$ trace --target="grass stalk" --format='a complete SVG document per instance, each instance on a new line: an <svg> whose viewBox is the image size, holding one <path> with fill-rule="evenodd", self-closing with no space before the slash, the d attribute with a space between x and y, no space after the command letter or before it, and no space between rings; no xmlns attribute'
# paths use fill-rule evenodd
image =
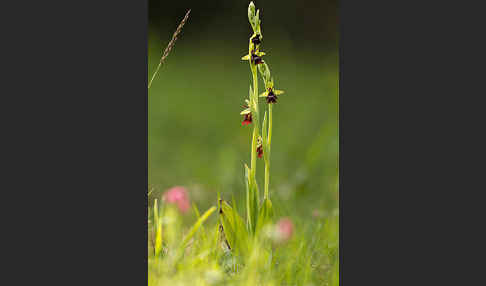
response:
<svg viewBox="0 0 486 286"><path fill-rule="evenodd" d="M158 73L162 65L164 64L165 60L174 46L178 36L181 32L183 27L187 20L191 11L191 9L189 9L186 13L183 19L180 23L176 30L173 34L172 38L168 45L166 47L159 62L159 63L148 84L148 88L149 90L155 77Z"/></svg>

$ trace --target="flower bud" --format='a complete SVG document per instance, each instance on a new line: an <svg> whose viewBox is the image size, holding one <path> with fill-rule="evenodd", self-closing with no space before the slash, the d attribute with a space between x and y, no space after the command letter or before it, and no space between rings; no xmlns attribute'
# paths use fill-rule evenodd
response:
<svg viewBox="0 0 486 286"><path fill-rule="evenodd" d="M255 6L253 2L250 2L248 9L248 18L251 25L254 31L256 31L256 27L257 23L255 21Z"/></svg>
<svg viewBox="0 0 486 286"><path fill-rule="evenodd" d="M270 80L270 70L268 66L264 61L263 64L258 65L259 72L260 72L262 76L266 87L268 87L268 84Z"/></svg>

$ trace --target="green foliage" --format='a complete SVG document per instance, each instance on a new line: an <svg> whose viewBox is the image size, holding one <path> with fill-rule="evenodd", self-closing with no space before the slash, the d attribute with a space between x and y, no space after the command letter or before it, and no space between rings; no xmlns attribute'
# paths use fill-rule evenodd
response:
<svg viewBox="0 0 486 286"><path fill-rule="evenodd" d="M154 245L155 251L155 256L159 255L162 249L162 221L159 217L159 211L157 202L157 198L154 203L153 213L155 230L155 247Z"/></svg>
<svg viewBox="0 0 486 286"><path fill-rule="evenodd" d="M251 173L249 168L245 163L245 180L247 204L247 228L250 233L254 233L257 221L258 209L259 200L258 193L258 187L256 184L256 180L251 179Z"/></svg>
<svg viewBox="0 0 486 286"><path fill-rule="evenodd" d="M231 251L224 249L220 240L218 223L209 225L205 234L200 223L199 231L191 232L191 241L182 254L169 250L162 256L149 255L149 285L302 285L324 285L335 286L339 285L338 214L334 213L320 219L308 220L304 225L297 219L295 234L292 239L284 243L274 243L271 237L272 224L262 228L258 235L252 239L248 234L243 220L231 205L223 201L221 205L224 215L219 219L225 226L225 233L233 246ZM214 212L214 208L207 212Z"/></svg>
<svg viewBox="0 0 486 286"><path fill-rule="evenodd" d="M243 255L248 252L249 248L248 242L249 240L249 234L247 229L245 223L238 213L236 208L231 207L225 200L220 200L220 222L223 228L224 233L224 237L228 242L232 253L236 255Z"/></svg>

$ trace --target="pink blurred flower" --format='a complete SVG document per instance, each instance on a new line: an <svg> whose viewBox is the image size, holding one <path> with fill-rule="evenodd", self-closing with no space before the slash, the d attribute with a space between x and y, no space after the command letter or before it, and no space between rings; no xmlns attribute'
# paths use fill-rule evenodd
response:
<svg viewBox="0 0 486 286"><path fill-rule="evenodd" d="M324 213L321 211L317 209L315 209L314 211L313 209L312 216L315 218L320 218L324 216Z"/></svg>
<svg viewBox="0 0 486 286"><path fill-rule="evenodd" d="M289 240L292 236L294 229L293 223L292 222L290 218L284 218L280 219L277 223L276 228L279 240L284 241L285 241Z"/></svg>
<svg viewBox="0 0 486 286"><path fill-rule="evenodd" d="M190 208L190 203L188 194L186 188L181 186L177 186L170 188L163 196L165 201L169 203L176 204L179 209L182 213L186 213Z"/></svg>

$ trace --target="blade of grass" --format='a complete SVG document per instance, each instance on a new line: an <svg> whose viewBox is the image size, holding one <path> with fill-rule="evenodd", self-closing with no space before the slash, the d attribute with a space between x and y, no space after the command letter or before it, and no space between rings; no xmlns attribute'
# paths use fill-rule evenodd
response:
<svg viewBox="0 0 486 286"><path fill-rule="evenodd" d="M184 239L181 245L182 245L182 248L185 248L190 240L196 233L201 226L207 219L216 209L216 208L217 207L213 206L204 213L196 222L191 228L190 230Z"/></svg>

